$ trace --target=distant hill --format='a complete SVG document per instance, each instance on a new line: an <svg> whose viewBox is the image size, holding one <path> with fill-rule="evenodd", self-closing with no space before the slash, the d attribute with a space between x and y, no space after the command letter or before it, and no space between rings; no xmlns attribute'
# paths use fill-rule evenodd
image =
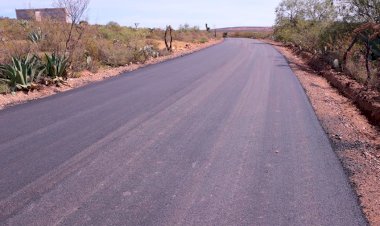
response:
<svg viewBox="0 0 380 226"><path fill-rule="evenodd" d="M219 32L272 32L273 30L273 28L271 27L229 27L225 28L221 28L215 29Z"/></svg>

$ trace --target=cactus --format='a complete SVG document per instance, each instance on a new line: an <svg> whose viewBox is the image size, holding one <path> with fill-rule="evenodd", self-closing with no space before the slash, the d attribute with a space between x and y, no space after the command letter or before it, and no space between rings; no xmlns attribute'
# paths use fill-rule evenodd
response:
<svg viewBox="0 0 380 226"><path fill-rule="evenodd" d="M209 27L208 26L207 22L205 25L207 33L208 31L209 33L211 28Z"/></svg>
<svg viewBox="0 0 380 226"><path fill-rule="evenodd" d="M155 58L159 57L159 52L153 48L155 47L151 45L147 45L143 47L140 51L142 51L146 57L151 57Z"/></svg>
<svg viewBox="0 0 380 226"><path fill-rule="evenodd" d="M28 34L28 38L32 43L36 44L42 40L43 40L44 36L42 33L42 32L39 28L38 30L31 32Z"/></svg>
<svg viewBox="0 0 380 226"><path fill-rule="evenodd" d="M164 39L165 44L167 51L172 52L173 48L172 47L173 38L172 33L173 29L172 29L171 25L170 25L166 27Z"/></svg>
<svg viewBox="0 0 380 226"><path fill-rule="evenodd" d="M0 80L7 82L11 88L13 92L17 90L29 90L35 88L36 86L35 82L38 81L44 71L39 64L37 57L29 54L26 58L22 59L14 57L12 59L12 63L8 65L1 65L0 70L3 75L3 78L0 78Z"/></svg>

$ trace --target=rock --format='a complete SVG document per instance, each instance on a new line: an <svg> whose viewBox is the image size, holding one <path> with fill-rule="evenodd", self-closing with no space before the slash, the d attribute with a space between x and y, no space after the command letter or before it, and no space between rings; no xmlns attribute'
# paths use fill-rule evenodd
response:
<svg viewBox="0 0 380 226"><path fill-rule="evenodd" d="M339 61L340 60L336 59L333 61L333 65L334 69L339 69L340 65Z"/></svg>

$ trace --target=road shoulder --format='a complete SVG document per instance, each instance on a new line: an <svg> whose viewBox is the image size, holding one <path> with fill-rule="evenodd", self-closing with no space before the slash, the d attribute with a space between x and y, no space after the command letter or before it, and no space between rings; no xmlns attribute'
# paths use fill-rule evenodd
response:
<svg viewBox="0 0 380 226"><path fill-rule="evenodd" d="M360 110L347 98L343 96L334 88L329 83L326 79L318 75L318 73L312 70L302 58L297 56L289 49L278 43L265 41L274 47L287 58L290 66L301 83L321 123L329 138L333 148L341 161L353 187L356 191L360 205L362 206L363 211L371 225L380 225L380 219L380 133L378 128L370 124L365 116L361 114Z"/></svg>
<svg viewBox="0 0 380 226"><path fill-rule="evenodd" d="M79 78L69 78L66 85L63 85L59 87L53 86L44 86L39 90L31 91L27 93L22 92L18 92L14 95L10 94L0 94L0 110L11 106L46 97L59 93L81 87L88 84L106 79L112 77L114 77L126 72L130 72L146 66L155 64L193 53L212 46L221 43L223 39L217 40L209 40L209 42L201 44L192 44L187 46L187 48L180 48L175 50L171 55L163 56L149 60L143 64L134 64L113 68L106 68L102 69L95 73L93 73L86 71L81 72Z"/></svg>

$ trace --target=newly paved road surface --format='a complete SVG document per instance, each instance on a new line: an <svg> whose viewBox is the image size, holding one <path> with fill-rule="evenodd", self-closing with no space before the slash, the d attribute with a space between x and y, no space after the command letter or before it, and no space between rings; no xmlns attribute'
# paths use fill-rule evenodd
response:
<svg viewBox="0 0 380 226"><path fill-rule="evenodd" d="M341 166L326 137L302 88L283 57L270 46L253 40L243 39L230 39L221 44L185 57L152 66L105 81L44 99L6 109L0 113L0 225L229 225L366 225L355 197Z"/></svg>

